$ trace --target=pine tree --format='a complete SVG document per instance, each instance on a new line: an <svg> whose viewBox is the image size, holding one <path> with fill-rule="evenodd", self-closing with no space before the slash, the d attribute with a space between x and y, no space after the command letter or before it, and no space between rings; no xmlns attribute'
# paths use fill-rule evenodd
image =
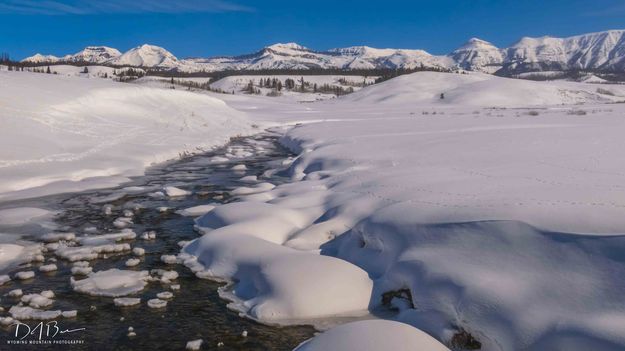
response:
<svg viewBox="0 0 625 351"><path fill-rule="evenodd" d="M51 74L51 71L50 66L47 66L46 74L47 72L47 74Z"/></svg>

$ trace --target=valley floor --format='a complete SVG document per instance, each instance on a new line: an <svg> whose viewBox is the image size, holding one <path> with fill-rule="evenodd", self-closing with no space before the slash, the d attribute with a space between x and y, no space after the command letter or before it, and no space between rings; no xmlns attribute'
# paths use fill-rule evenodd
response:
<svg viewBox="0 0 625 351"><path fill-rule="evenodd" d="M559 82L532 82L475 74L416 73L374 85L339 99L314 103L298 103L286 98L175 92L152 88L115 85L90 87L86 93L68 90L50 96L72 95L71 101L39 101L37 105L10 95L8 86L20 86L25 93L40 83L38 76L0 73L0 117L3 125L17 125L13 132L1 131L2 153L0 200L17 198L54 179L63 179L69 187L86 182L76 172L110 164L106 176L128 176L128 169L139 173L152 149L144 142L178 136L160 150L166 155L211 142L215 144L231 135L254 132L252 125L287 129L281 142L299 155L286 167L292 182L273 188L270 184L242 187L232 193L241 200L215 208L196 220L204 235L184 246L177 258L199 277L231 280L237 283L220 292L236 310L262 322L284 324L306 322L325 328L353 319L361 320L332 328L299 348L303 350L333 350L424 349L544 350L624 349L625 345L625 262L625 224L623 136L625 129L625 86ZM135 135L126 121L144 117L138 127L141 142L119 142L109 151L100 153L102 130L118 140ZM95 120L107 127L117 116L126 133L106 127L83 132ZM61 84L79 88L87 79L65 77ZM67 158L57 162L65 153L107 156ZM67 132L89 137L70 143ZM156 114L163 119L159 126L149 118ZM28 166L52 159L48 167ZM128 155L142 155L143 164ZM27 130L23 129L24 116L29 116ZM129 166L113 168L119 162Z"/></svg>

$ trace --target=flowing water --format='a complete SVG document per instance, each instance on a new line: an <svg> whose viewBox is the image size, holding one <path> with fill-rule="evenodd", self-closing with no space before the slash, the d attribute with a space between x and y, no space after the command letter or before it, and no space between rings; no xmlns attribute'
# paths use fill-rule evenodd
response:
<svg viewBox="0 0 625 351"><path fill-rule="evenodd" d="M225 147L203 154L187 157L148 169L145 174L118 188L51 196L8 204L2 204L2 208L31 206L60 211L54 220L60 231L74 232L81 236L87 227L96 227L99 233L120 232L112 223L128 208L134 211L132 230L139 236L146 230L154 230L157 234L156 240L146 241L138 237L130 242L132 247L141 247L147 250L139 265L131 268L125 267L125 261L133 256L131 252L113 255L90 262L94 272L114 268L126 270L146 270L159 269L176 270L180 275L176 282L180 287L164 309L151 309L146 304L147 300L155 298L157 293L169 290L167 285L151 281L142 292L130 296L141 298L141 304L133 307L116 307L111 297L96 297L75 292L70 285L72 263L55 258L53 251L45 253L45 262L23 265L7 273L12 276L17 271L32 270L36 272L35 278L23 281L14 280L0 286L0 304L4 309L0 316L8 316L7 310L20 301L5 294L14 289L23 289L25 293L38 293L44 290L53 290L56 296L51 309L78 310L77 318L57 318L58 325L63 329L86 329L57 336L54 339L75 340L73 345L46 345L45 324L43 342L38 345L7 345L8 341L15 340L15 326L0 329L0 349L39 350L182 350L189 340L204 339L203 350L290 350L313 335L315 330L309 326L276 327L263 325L242 317L225 307L227 303L218 296L219 283L197 278L183 265L167 265L160 260L162 254L176 255L180 250L179 242L197 238L193 218L176 214L175 210L210 203L225 203L232 200L227 192L237 187L250 184L239 181L242 176L262 176L267 170L279 168L283 161L291 156L288 151L280 147L274 135L266 134L250 138L234 139ZM166 186L172 185L192 192L192 195L178 198L158 197L154 193ZM57 263L58 271L41 274L37 269L41 264ZM277 173L262 180L277 184L287 181ZM41 231L33 230L23 238L35 242ZM113 215L105 215L103 205L113 205ZM235 171L230 168L243 163L247 170ZM22 321L34 329L38 321ZM128 327L133 327L136 336L128 336ZM229 158L216 162L215 156ZM25 340L38 339L31 336Z"/></svg>

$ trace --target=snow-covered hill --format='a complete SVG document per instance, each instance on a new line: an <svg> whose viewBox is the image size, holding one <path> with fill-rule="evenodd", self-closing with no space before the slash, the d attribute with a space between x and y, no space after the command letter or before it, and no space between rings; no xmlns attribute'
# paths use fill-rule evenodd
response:
<svg viewBox="0 0 625 351"><path fill-rule="evenodd" d="M244 114L234 110L217 98L178 90L151 88L113 82L102 79L87 79L57 74L45 74L0 71L0 160L0 200L95 187L127 181L127 176L141 174L147 165L176 157L182 152L207 148L224 143L230 136L248 133L252 130ZM111 177L107 179L89 179L101 176Z"/></svg>
<svg viewBox="0 0 625 351"><path fill-rule="evenodd" d="M465 74L426 72L415 74L404 75L348 95L344 99L362 103L366 102L386 105L409 104L419 104L429 106L483 106L496 107L543 106L595 103L612 103L625 101L625 85L606 85L598 88L596 84L588 84L572 82L543 82L505 78L477 72L472 72Z"/></svg>
<svg viewBox="0 0 625 351"><path fill-rule="evenodd" d="M603 32L585 34L567 38L556 38L547 36L538 38L523 38L509 48L499 48L484 40L473 38L457 49L446 55L434 55L422 50L390 49L380 49L363 46L331 49L326 51L316 51L295 43L279 43L265 47L254 53L241 56L179 59L164 48L145 44L130 50L122 55L118 50L106 47L88 47L79 53L62 57L37 54L22 60L30 63L85 62L123 66L150 67L185 72L237 70L254 70L277 69L288 70L311 69L387 69L424 67L452 69L459 68L503 75L516 75L528 72L574 70L625 71L625 30L612 30Z"/></svg>

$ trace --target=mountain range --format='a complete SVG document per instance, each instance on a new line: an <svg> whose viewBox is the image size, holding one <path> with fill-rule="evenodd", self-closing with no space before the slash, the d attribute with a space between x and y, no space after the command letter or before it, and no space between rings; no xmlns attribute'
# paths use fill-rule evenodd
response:
<svg viewBox="0 0 625 351"><path fill-rule="evenodd" d="M545 36L538 38L524 37L509 48L499 48L484 40L473 38L457 49L446 55L432 55L422 50L394 49L380 49L363 46L340 48L323 51L315 51L294 43L274 44L251 54L229 57L193 58L179 59L164 48L146 44L133 48L122 54L118 49L102 46L90 46L75 54L61 57L37 54L21 61L35 64L58 63L84 63L151 68L184 72L240 70L287 69L387 69L428 67L432 68L473 70L502 75L514 75L528 72L582 70L612 72L625 71L625 30L612 30L563 38Z"/></svg>

